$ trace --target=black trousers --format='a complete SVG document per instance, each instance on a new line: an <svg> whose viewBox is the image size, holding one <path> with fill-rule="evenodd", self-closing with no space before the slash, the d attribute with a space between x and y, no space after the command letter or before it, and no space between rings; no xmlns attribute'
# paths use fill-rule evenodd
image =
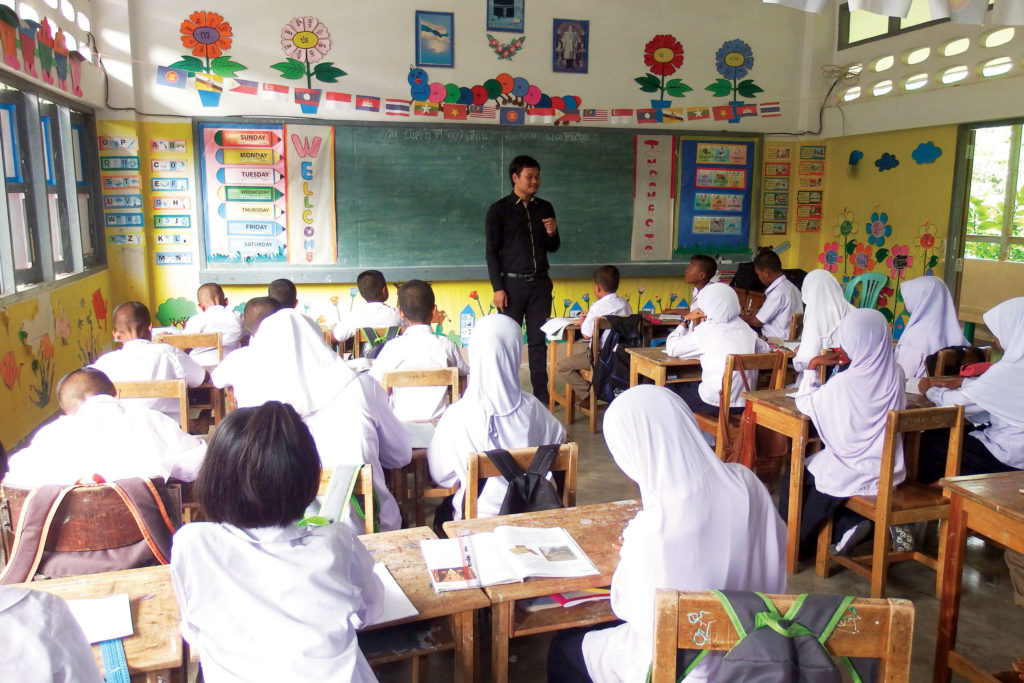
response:
<svg viewBox="0 0 1024 683"><path fill-rule="evenodd" d="M504 313L521 325L525 317L531 383L534 395L546 405L549 399L545 336L540 328L548 318L551 310L553 285L549 277L545 275L530 281L512 278L504 278L505 291L507 296L507 303Z"/></svg>
<svg viewBox="0 0 1024 683"><path fill-rule="evenodd" d="M930 484L945 476L945 467L948 453L949 429L943 430L929 430L922 433L919 454L917 480L922 483ZM1017 471L993 456L985 445L973 436L974 432L980 432L980 429L973 429L963 437L960 475L970 475Z"/></svg>
<svg viewBox="0 0 1024 683"><path fill-rule="evenodd" d="M617 621L613 623L596 626L575 628L559 631L552 640L550 644L548 658L548 683L592 683L592 679L587 670L582 651L582 644L584 636L589 632L616 627L624 622Z"/></svg>
<svg viewBox="0 0 1024 683"><path fill-rule="evenodd" d="M813 559L816 554L818 529L829 517L833 517L833 543L841 538L844 533L866 518L841 506L848 499L835 497L822 493L815 488L815 476L805 469L802 491L802 497L799 556L800 560ZM782 478L779 502L779 509L782 519L788 522L789 493L790 483L790 471L787 467Z"/></svg>
<svg viewBox="0 0 1024 683"><path fill-rule="evenodd" d="M668 387L681 397L694 414L705 414L713 417L717 417L720 411L719 406L712 405L705 402L699 393L699 382L678 382L667 385ZM742 413L744 409L743 407L730 407L729 412L734 415Z"/></svg>

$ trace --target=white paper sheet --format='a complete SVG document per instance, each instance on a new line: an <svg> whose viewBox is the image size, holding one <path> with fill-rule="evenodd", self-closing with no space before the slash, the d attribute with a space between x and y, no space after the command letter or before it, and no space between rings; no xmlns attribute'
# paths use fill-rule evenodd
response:
<svg viewBox="0 0 1024 683"><path fill-rule="evenodd" d="M408 598L393 576L384 564L379 562L374 565L373 571L382 581L385 591L385 597L382 614L368 625L382 624L418 615L418 611Z"/></svg>
<svg viewBox="0 0 1024 683"><path fill-rule="evenodd" d="M82 629L88 641L94 644L102 641L130 636L134 633L129 595L121 593L102 598L67 600L70 610Z"/></svg>

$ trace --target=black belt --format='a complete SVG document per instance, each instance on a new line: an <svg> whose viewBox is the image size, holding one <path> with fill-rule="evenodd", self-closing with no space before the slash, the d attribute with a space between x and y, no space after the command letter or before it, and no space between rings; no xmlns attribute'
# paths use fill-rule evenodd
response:
<svg viewBox="0 0 1024 683"><path fill-rule="evenodd" d="M547 270L535 273L501 273L502 277L505 277L522 280L529 282L547 276Z"/></svg>

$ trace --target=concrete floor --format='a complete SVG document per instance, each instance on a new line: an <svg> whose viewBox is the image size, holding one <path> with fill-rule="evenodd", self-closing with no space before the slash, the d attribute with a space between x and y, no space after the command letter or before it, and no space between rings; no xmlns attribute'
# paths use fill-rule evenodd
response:
<svg viewBox="0 0 1024 683"><path fill-rule="evenodd" d="M1007 670L1014 658L1024 656L1024 608L1014 606L1012 589L1002 551L971 538L968 543L957 647L990 671ZM888 596L913 600L916 611L912 660L912 682L931 681L939 602L934 593L935 573L922 565L909 561L893 567L889 573ZM636 486L622 474L610 456L601 433L590 435L584 416L578 416L575 424L568 426L569 438L581 444L578 478L578 505L590 504L640 497ZM532 681L536 683L546 680L546 658L550 634L513 639L510 648L509 681ZM828 579L818 577L811 563L804 563L801 572L789 578L789 593L811 592L867 595L870 587L867 581L847 571L837 571ZM452 681L453 659L447 654L431 657L429 681L434 682ZM489 625L478 622L482 680L490 681ZM398 665L378 671L378 677L384 683L410 680L408 667ZM933 553L938 540L934 526L925 540ZM525 364L520 376L525 388L530 385ZM564 418L564 411L558 411L558 416Z"/></svg>

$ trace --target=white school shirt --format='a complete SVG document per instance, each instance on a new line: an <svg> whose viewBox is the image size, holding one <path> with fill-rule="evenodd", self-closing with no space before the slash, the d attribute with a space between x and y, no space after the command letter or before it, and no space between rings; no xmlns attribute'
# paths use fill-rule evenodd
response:
<svg viewBox="0 0 1024 683"><path fill-rule="evenodd" d="M592 337L597 318L610 315L629 316L632 312L629 302L621 298L615 293L608 293L593 303L589 308L581 324L581 335L588 339ZM609 330L605 330L602 335L601 344L607 336Z"/></svg>
<svg viewBox="0 0 1024 683"><path fill-rule="evenodd" d="M357 328L367 327L376 328L385 328L401 326L402 322L401 316L397 310L383 302L368 302L366 305L355 311L341 314L339 323L335 325L333 332L335 339L341 343L353 337Z"/></svg>
<svg viewBox="0 0 1024 683"><path fill-rule="evenodd" d="M189 388L198 387L206 379L206 370L180 349L161 343L156 343L146 339L136 339L122 343L121 349L108 352L100 357L90 366L103 372L112 382L184 379ZM175 399L152 399L135 398L126 400L131 404L157 410L176 420L180 420L179 402Z"/></svg>
<svg viewBox="0 0 1024 683"><path fill-rule="evenodd" d="M49 484L70 485L82 478L96 473L109 482L132 477L174 479L191 482L196 478L206 453L206 442L182 431L178 422L157 411L125 405L112 396L96 395L85 400L75 414L62 416L41 428L27 447L12 455L5 484L26 488L33 488Z"/></svg>
<svg viewBox="0 0 1024 683"><path fill-rule="evenodd" d="M211 683L266 681L361 683L377 681L359 648L355 631L381 614L384 592L380 580L372 573L373 559L352 532L341 524L300 528L295 526L242 529L231 525L200 522L186 525L174 534L170 573L181 614L181 636L199 652L205 678Z"/></svg>
<svg viewBox="0 0 1024 683"><path fill-rule="evenodd" d="M755 317L762 323L762 334L766 337L788 338L791 316L803 311L800 290L788 280L787 276L783 275L770 284L765 292L765 300Z"/></svg>
<svg viewBox="0 0 1024 683"><path fill-rule="evenodd" d="M236 312L221 305L213 305L191 317L186 323L183 330L184 334L221 333L223 357L227 357L231 352L239 348L241 338L245 335L240 317ZM193 348L188 354L202 366L216 366L220 361L215 347Z"/></svg>
<svg viewBox="0 0 1024 683"><path fill-rule="evenodd" d="M994 458L1008 466L1017 469L1024 469L1024 427L1005 420L997 415L990 414L966 395L962 389L949 389L942 387L930 387L925 395L935 406L944 406L963 405L965 409L965 418L973 424L977 425L989 423L985 429L972 431L971 435L983 444ZM963 388L967 388L973 380L965 378Z"/></svg>
<svg viewBox="0 0 1024 683"><path fill-rule="evenodd" d="M438 369L448 367L457 367L460 376L465 376L470 372L458 349L450 339L434 334L430 326L425 324L416 324L405 328L401 335L386 343L371 364L370 375L381 383L386 372L399 370ZM439 418L445 410L447 387L399 387L391 389L390 404L401 421L426 421Z"/></svg>
<svg viewBox="0 0 1024 683"><path fill-rule="evenodd" d="M3 680L21 683L53 683L58 681L72 683L102 683L103 678L85 636L64 600L55 595L41 591L11 586L0 586L0 641L4 648L3 669Z"/></svg>

